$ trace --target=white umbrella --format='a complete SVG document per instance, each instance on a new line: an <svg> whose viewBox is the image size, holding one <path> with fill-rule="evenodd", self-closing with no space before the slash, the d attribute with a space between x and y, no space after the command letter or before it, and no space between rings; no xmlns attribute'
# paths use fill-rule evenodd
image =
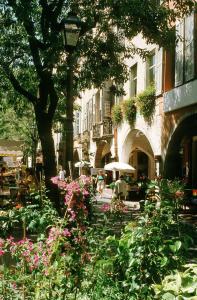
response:
<svg viewBox="0 0 197 300"><path fill-rule="evenodd" d="M75 162L75 167L81 168L86 166L89 167L91 166L91 163L87 161L80 161L76 163Z"/></svg>
<svg viewBox="0 0 197 300"><path fill-rule="evenodd" d="M110 163L104 166L104 170L113 171L123 171L129 173L134 172L135 170L135 168L128 164L121 162L114 162Z"/></svg>

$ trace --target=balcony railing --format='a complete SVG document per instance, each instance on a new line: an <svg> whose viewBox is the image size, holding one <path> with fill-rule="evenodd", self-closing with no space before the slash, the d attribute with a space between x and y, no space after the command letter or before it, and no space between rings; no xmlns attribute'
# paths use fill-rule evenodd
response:
<svg viewBox="0 0 197 300"><path fill-rule="evenodd" d="M100 139L108 137L112 137L113 133L112 127L112 123L111 119L104 119L102 123L97 123L93 125L93 139Z"/></svg>
<svg viewBox="0 0 197 300"><path fill-rule="evenodd" d="M165 93L164 94L164 112L169 112L186 107L187 106L192 105L197 103L196 97L197 93L197 80L195 80L175 88Z"/></svg>
<svg viewBox="0 0 197 300"><path fill-rule="evenodd" d="M92 128L93 128L93 139L97 139L101 137L101 124L95 123L97 124L94 124Z"/></svg>
<svg viewBox="0 0 197 300"><path fill-rule="evenodd" d="M112 123L111 119L106 119L104 120L103 121L103 136L106 136L114 134L112 132Z"/></svg>

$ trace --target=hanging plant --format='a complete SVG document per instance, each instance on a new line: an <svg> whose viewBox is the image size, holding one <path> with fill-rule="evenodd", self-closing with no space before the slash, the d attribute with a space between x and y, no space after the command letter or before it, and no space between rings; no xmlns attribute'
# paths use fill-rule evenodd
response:
<svg viewBox="0 0 197 300"><path fill-rule="evenodd" d="M120 125L123 119L123 116L121 106L120 104L117 104L113 106L112 111L112 120L114 125Z"/></svg>
<svg viewBox="0 0 197 300"><path fill-rule="evenodd" d="M134 127L136 121L136 117L137 109L135 103L135 98L130 98L132 99L125 100L122 105L123 105L123 113L125 117L126 121L127 120L131 127Z"/></svg>
<svg viewBox="0 0 197 300"><path fill-rule="evenodd" d="M136 99L136 103L140 113L144 118L145 121L149 124L153 123L152 122L153 116L155 111L156 101L155 91L155 87L151 85L144 91L138 95Z"/></svg>

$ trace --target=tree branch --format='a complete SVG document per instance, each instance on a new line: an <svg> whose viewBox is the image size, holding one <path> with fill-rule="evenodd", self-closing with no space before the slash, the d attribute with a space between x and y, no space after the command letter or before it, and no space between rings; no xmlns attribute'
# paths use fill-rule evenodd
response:
<svg viewBox="0 0 197 300"><path fill-rule="evenodd" d="M53 14L56 21L57 23L57 19L59 15L60 14L63 7L64 1L65 0L60 0L57 2L56 0L56 6L53 11Z"/></svg>
<svg viewBox="0 0 197 300"><path fill-rule="evenodd" d="M8 78L12 85L15 90L26 98L34 105L37 101L37 97L32 94L26 90L26 89L21 86L19 82L16 78L13 73L8 66L4 64L5 65L1 65L2 68L7 78Z"/></svg>

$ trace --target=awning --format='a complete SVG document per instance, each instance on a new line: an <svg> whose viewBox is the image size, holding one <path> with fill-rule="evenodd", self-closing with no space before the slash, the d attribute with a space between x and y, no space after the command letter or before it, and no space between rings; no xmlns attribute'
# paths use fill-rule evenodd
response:
<svg viewBox="0 0 197 300"><path fill-rule="evenodd" d="M22 141L8 140L4 139L0 139L0 156L3 157L14 157L23 156L23 148L24 142Z"/></svg>

